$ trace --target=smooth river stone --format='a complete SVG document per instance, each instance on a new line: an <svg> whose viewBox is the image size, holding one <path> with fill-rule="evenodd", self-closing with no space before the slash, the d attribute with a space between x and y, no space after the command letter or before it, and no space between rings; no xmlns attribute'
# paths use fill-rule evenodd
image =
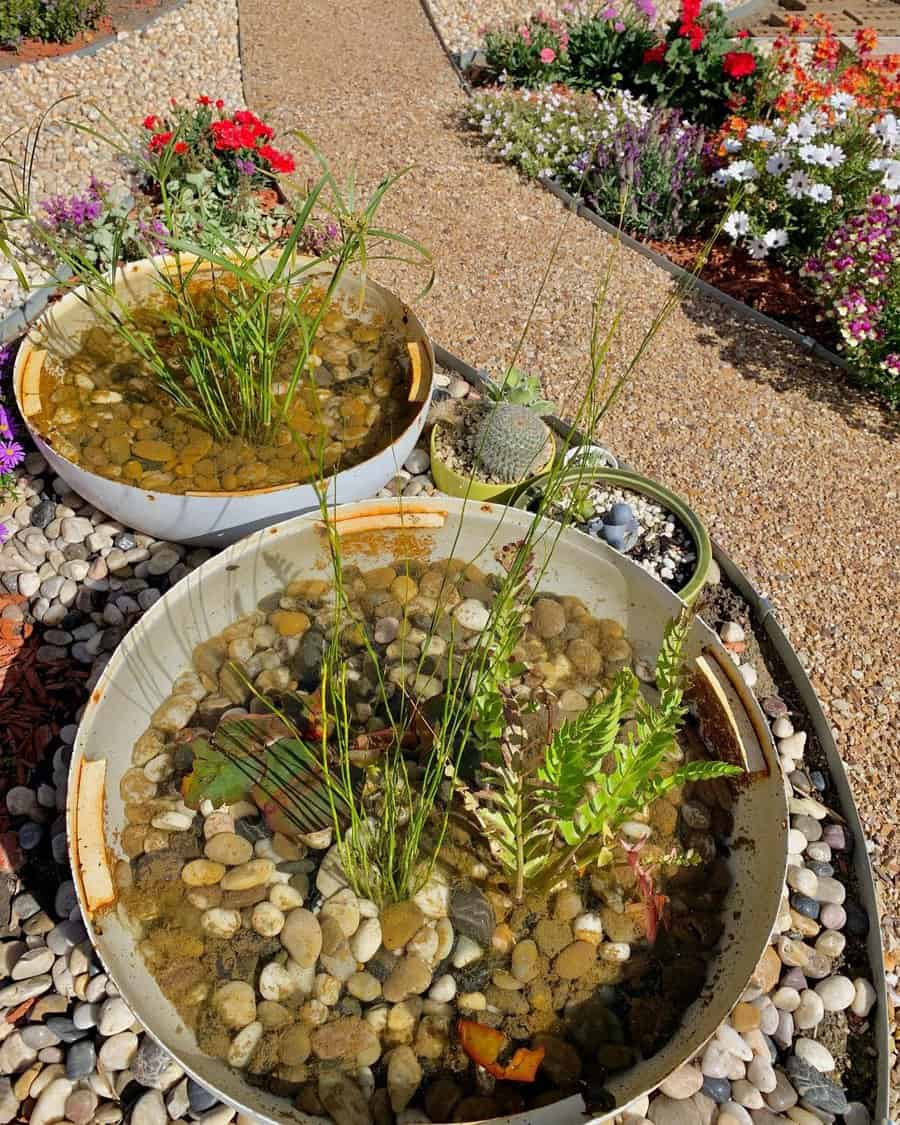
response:
<svg viewBox="0 0 900 1125"><path fill-rule="evenodd" d="M287 913L284 925L279 935L279 939L294 961L303 968L310 968L314 966L322 950L322 932L318 919L309 911L303 908L297 908Z"/></svg>

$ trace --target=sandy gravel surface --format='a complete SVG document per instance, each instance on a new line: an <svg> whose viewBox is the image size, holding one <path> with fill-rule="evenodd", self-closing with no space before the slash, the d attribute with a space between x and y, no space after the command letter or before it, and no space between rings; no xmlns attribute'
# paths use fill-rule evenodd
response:
<svg viewBox="0 0 900 1125"><path fill-rule="evenodd" d="M900 909L900 792L897 785L900 679L897 668L900 580L900 474L895 424L826 366L811 360L796 348L699 299L674 314L657 341L641 376L610 418L602 436L635 465L683 493L707 522L713 534L771 600L808 668L836 733L874 849L889 934ZM395 191L385 214L434 249L438 272L437 285L418 306L435 339L471 362L496 368L509 360L557 237L562 238L522 356L560 401L582 381L589 308L611 240L507 168L489 163L455 128L464 98L415 0L240 0L247 102L282 126L308 130L344 173L355 166L364 185L409 163L416 166ZM620 252L613 291L624 315L617 356L628 355L668 290L667 276L638 255ZM409 277L399 280L407 299L415 299L415 285Z"/></svg>

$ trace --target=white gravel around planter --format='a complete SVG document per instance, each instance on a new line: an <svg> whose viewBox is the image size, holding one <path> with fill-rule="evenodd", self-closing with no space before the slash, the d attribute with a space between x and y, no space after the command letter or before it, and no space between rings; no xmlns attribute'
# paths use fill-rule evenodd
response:
<svg viewBox="0 0 900 1125"><path fill-rule="evenodd" d="M23 129L15 154L21 154L25 130L60 97L75 96L56 108L46 124L34 169L33 200L57 194L71 194L87 184L92 174L106 183L123 177L111 148L63 123L68 120L98 126L100 113L86 104L91 100L122 129L134 129L137 137L144 116L166 107L171 96L182 102L192 102L200 93L222 98L228 106L244 105L238 47L236 0L190 0L182 7L164 15L142 30L120 33L115 41L91 54L44 60L0 71L0 139ZM0 261L0 319L23 298L10 268Z"/></svg>

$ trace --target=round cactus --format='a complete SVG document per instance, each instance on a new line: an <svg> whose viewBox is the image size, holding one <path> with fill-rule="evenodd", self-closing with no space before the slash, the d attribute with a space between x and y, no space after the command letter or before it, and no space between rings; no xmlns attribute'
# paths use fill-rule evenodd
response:
<svg viewBox="0 0 900 1125"><path fill-rule="evenodd" d="M479 469L487 476L500 481L514 483L524 479L530 473L542 468L549 453L548 445L552 438L549 428L536 414L524 407L501 402L493 407L477 426L474 437L475 454Z"/></svg>

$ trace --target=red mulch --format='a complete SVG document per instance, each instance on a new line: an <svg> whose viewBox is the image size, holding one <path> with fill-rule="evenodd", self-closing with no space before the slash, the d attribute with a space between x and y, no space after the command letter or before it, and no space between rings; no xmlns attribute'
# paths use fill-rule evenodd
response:
<svg viewBox="0 0 900 1125"><path fill-rule="evenodd" d="M744 303L829 347L836 343L829 322L817 320L822 311L800 277L777 263L751 259L745 250L720 242L713 247L709 260L700 277L705 281ZM703 238L683 237L674 242L646 240L647 245L685 269L692 269L705 244Z"/></svg>
<svg viewBox="0 0 900 1125"><path fill-rule="evenodd" d="M90 671L66 661L37 665L36 656L39 642L32 623L0 618L0 795L12 786L25 783L32 769L43 761L47 751L57 738L61 727L71 722L84 697L84 683ZM10 832L11 821L4 807L0 807L0 870L17 867L15 833ZM0 612L10 605L21 605L28 600L19 595L0 595Z"/></svg>

